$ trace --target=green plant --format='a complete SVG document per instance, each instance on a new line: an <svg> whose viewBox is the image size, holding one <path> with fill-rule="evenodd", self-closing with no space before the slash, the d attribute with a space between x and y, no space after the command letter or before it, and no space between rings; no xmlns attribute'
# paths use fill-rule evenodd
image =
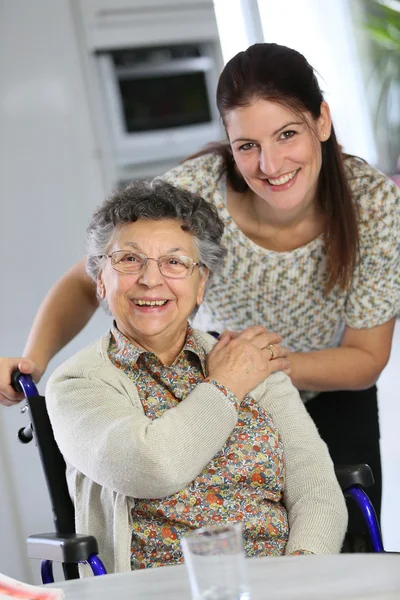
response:
<svg viewBox="0 0 400 600"><path fill-rule="evenodd" d="M372 43L374 68L371 74L371 79L376 89L375 108L375 129L379 138L386 138L387 151L390 156L390 162L394 166L400 153L400 0L365 0L366 16L365 30Z"/></svg>

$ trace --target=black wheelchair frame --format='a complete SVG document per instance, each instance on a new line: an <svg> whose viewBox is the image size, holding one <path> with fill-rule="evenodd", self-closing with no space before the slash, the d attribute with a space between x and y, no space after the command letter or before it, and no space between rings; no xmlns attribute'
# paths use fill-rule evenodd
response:
<svg viewBox="0 0 400 600"><path fill-rule="evenodd" d="M41 560L41 575L43 583L54 583L52 561L62 563L65 580L79 578L78 563L89 563L95 576L106 574L106 569L98 556L99 552L97 540L94 536L80 534L75 532L75 520L74 507L69 493L65 474L66 466L64 459L56 443L46 407L45 398L39 394L30 376L22 375L18 370L12 374L12 386L18 391L23 391L25 395L29 409L31 423L18 431L18 438L21 443L28 443L34 438L38 450L51 502L55 532L32 535L28 537L27 542L28 557Z"/></svg>

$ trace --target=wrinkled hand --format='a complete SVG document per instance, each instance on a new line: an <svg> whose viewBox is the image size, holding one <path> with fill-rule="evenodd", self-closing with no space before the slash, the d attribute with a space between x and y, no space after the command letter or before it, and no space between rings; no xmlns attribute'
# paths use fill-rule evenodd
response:
<svg viewBox="0 0 400 600"><path fill-rule="evenodd" d="M31 360L23 357L11 358L4 358L0 358L0 404L7 406L12 406L21 401L24 397L23 393L16 392L11 386L11 375L14 370L18 369L25 374L31 374L35 382L39 381L42 374L36 364Z"/></svg>
<svg viewBox="0 0 400 600"><path fill-rule="evenodd" d="M270 341L268 345L272 345L273 358L271 352L271 360L284 359L288 359L284 363L280 362L273 365L271 372L282 370L284 372L289 376L291 376L291 362L290 358L291 352L288 348L280 345L280 342L282 338L280 335L273 332L269 332L265 327L264 330L265 334L270 336ZM219 335L219 340L221 340L227 336L231 341L236 338L241 334L229 330L225 330ZM280 368L283 363L284 368Z"/></svg>
<svg viewBox="0 0 400 600"><path fill-rule="evenodd" d="M280 346L281 336L260 326L251 326L239 334L227 331L222 333L218 342L208 356L207 361L208 376L229 388L240 400L272 373L281 370L286 371L290 370L290 363L288 359L288 350Z"/></svg>

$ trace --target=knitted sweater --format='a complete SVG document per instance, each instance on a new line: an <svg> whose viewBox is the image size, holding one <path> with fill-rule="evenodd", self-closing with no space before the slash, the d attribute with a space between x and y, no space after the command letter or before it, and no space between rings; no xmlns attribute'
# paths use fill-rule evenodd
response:
<svg viewBox="0 0 400 600"><path fill-rule="evenodd" d="M344 293L336 286L328 296L324 295L327 267L325 243L322 234L304 246L285 252L271 251L258 245L244 235L228 212L226 203L227 189L226 175L222 159L214 154L207 154L198 158L187 161L165 174L162 178L171 183L200 194L215 206L225 226L223 242L228 252L221 269L213 275L207 287L205 299L194 324L202 329L221 331L225 329L241 331L251 325L259 324L279 333L283 338L282 344L294 352L314 351L339 346L345 324L353 328L370 328L384 323L400 312L400 190L385 176L362 161L353 157L345 157L345 168L354 202L359 212L360 248L360 262L355 272L351 289Z"/></svg>
<svg viewBox="0 0 400 600"><path fill-rule="evenodd" d="M109 332L101 340L85 348L60 366L50 377L46 391L46 401L56 440L66 460L68 485L75 507L77 532L94 534L98 539L102 557L109 572L130 571L131 513L135 498L161 498L174 494L192 481L223 446L236 424L237 414L235 407L217 387L209 383L201 383L176 407L165 412L160 418L153 421L145 415L135 385L127 375L113 365L107 355L110 338ZM347 513L343 496L334 474L333 466L327 450L289 378L281 372L271 375L250 394L271 417L282 438L286 463L284 502L288 512L289 534L286 555L301 549L316 553L339 553L347 524ZM210 352L216 340L207 334L196 332L206 353Z"/></svg>

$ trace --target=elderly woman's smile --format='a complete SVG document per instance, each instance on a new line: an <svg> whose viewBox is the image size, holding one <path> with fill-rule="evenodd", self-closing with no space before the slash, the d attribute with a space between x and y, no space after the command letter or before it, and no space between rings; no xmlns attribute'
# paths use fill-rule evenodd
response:
<svg viewBox="0 0 400 600"><path fill-rule="evenodd" d="M97 287L99 296L107 301L118 328L129 340L156 354L166 363L172 362L184 345L187 328L187 320L195 308L202 302L208 273L206 268L198 264L199 258L195 240L192 234L182 229L182 222L175 219L154 221L145 219L140 219L135 222L122 225L117 228L110 245L106 263L98 278Z"/></svg>

